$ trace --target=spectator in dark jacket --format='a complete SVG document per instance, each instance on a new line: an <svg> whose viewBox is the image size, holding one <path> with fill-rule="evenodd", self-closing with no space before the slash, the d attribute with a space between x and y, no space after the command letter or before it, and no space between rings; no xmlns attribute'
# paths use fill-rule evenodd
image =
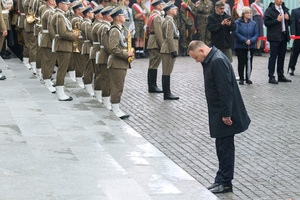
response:
<svg viewBox="0 0 300 200"><path fill-rule="evenodd" d="M221 1L218 1L215 5L215 12L208 17L208 22L207 27L208 29L211 33L211 45L216 47L222 51L228 58L232 63L231 39L230 32L235 30L236 26L236 24L232 21L230 16L224 12L225 7L225 3Z"/></svg>
<svg viewBox="0 0 300 200"><path fill-rule="evenodd" d="M295 39L293 44L292 51L290 56L289 67L289 73L290 75L294 75L295 68L300 51L300 41L299 39ZM300 36L300 6L299 8L293 9L291 13L291 32L291 36ZM300 4L300 1L299 2Z"/></svg>
<svg viewBox="0 0 300 200"><path fill-rule="evenodd" d="M234 33L235 39L235 49L238 60L238 70L240 79L239 84L242 85L244 84L244 79L245 67L246 65L246 83L248 84L252 84L252 82L249 78L248 75L248 67L251 67L251 69L250 74L252 70L252 65L253 54L255 51L255 44L257 40L259 35L257 25L255 21L251 20L252 14L251 8L247 7L244 7L242 11L242 17L237 20L236 21L236 29ZM248 59L247 54L248 56L248 51L250 51L251 66L248 66L248 62L247 61Z"/></svg>
<svg viewBox="0 0 300 200"><path fill-rule="evenodd" d="M284 62L286 51L287 46L287 42L290 40L289 35L289 31L288 26L291 25L290 15L288 14L289 9L284 5L283 0L274 0L274 3L270 3L268 8L266 9L264 17L264 22L267 29L267 38L270 43L270 56L268 65L269 75L268 73L269 79L269 83L274 84L278 84L278 82L292 82L284 76ZM277 59L277 69L278 81L276 80L274 75L275 71L275 65Z"/></svg>

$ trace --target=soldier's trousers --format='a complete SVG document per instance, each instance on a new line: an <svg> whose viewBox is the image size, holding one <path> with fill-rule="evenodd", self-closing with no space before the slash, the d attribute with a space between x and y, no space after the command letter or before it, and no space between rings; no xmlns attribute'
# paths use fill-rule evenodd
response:
<svg viewBox="0 0 300 200"><path fill-rule="evenodd" d="M199 36L199 40L204 42L206 45L210 46L211 42L211 34L206 27L207 27L207 24L204 24L203 27L199 28L198 30Z"/></svg>
<svg viewBox="0 0 300 200"><path fill-rule="evenodd" d="M181 41L181 47L183 48L187 48L189 44L192 40L194 33L194 26L188 26L188 28L187 28L184 26L183 26L180 31ZM188 36L186 33L188 29Z"/></svg>
<svg viewBox="0 0 300 200"><path fill-rule="evenodd" d="M174 58L173 59L172 54L162 54L162 75L171 75L172 71L173 71L174 65L176 58Z"/></svg>
<svg viewBox="0 0 300 200"><path fill-rule="evenodd" d="M90 57L88 56L90 55L86 54L82 56L84 56L85 65L86 67L84 73L84 82L85 86L87 84L92 84L94 71L94 64L92 60L88 58Z"/></svg>
<svg viewBox="0 0 300 200"><path fill-rule="evenodd" d="M111 95L111 103L114 104L120 103L122 94L123 93L125 78L127 71L127 69L119 69L109 68L110 73L110 77Z"/></svg>
<svg viewBox="0 0 300 200"><path fill-rule="evenodd" d="M101 69L99 64L94 64L95 79L94 80L94 90L100 90L102 89L100 79L101 81ZM95 63L95 59L92 59L94 63Z"/></svg>
<svg viewBox="0 0 300 200"><path fill-rule="evenodd" d="M102 95L103 97L107 97L111 95L111 91L110 78L110 71L107 67L107 64L99 64L100 68L100 75L101 73L100 79L100 83L102 91Z"/></svg>
<svg viewBox="0 0 300 200"><path fill-rule="evenodd" d="M36 67L37 69L41 69L41 53L40 49L41 49L38 45L37 50L36 63Z"/></svg>
<svg viewBox="0 0 300 200"><path fill-rule="evenodd" d="M41 54L41 62L43 77L44 81L46 79L51 79L54 69L56 63L57 55L56 53L53 53L51 48L42 47L40 48Z"/></svg>
<svg viewBox="0 0 300 200"><path fill-rule="evenodd" d="M161 61L161 54L159 49L149 49L149 69L158 69L158 67Z"/></svg>
<svg viewBox="0 0 300 200"><path fill-rule="evenodd" d="M73 55L74 64L76 73L76 77L80 78L81 77L82 77L85 70L85 67L84 56L80 54L82 53L72 53ZM69 69L70 71L70 68Z"/></svg>
<svg viewBox="0 0 300 200"><path fill-rule="evenodd" d="M2 36L2 32L0 35L0 51L1 51L4 41L5 37Z"/></svg>
<svg viewBox="0 0 300 200"><path fill-rule="evenodd" d="M30 64L32 62L36 62L37 50L37 37L33 35L33 32L28 32L24 31L24 40L26 48L28 48L29 52L29 60Z"/></svg>
<svg viewBox="0 0 300 200"><path fill-rule="evenodd" d="M71 57L68 68L69 71L74 71L76 67L75 61L74 56L75 58L74 53L71 53Z"/></svg>
<svg viewBox="0 0 300 200"><path fill-rule="evenodd" d="M23 28L22 31L22 35L24 43L23 50L23 57L28 58L29 58L29 50L28 46L26 46L25 36L25 32L24 34L25 30Z"/></svg>
<svg viewBox="0 0 300 200"><path fill-rule="evenodd" d="M71 56L71 52L56 52L57 56L58 69L57 71L56 82L56 86L62 86L64 85L64 81L66 73L68 69L69 64Z"/></svg>

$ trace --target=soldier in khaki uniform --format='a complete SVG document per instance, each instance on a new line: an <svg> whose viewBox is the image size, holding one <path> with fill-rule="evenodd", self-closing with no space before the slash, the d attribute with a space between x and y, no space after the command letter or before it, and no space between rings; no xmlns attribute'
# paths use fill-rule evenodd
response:
<svg viewBox="0 0 300 200"><path fill-rule="evenodd" d="M84 8L82 12L84 16L83 21L81 25L81 34L84 40L82 47L81 53L84 57L85 64L84 79L84 83L86 91L92 96L94 96L94 91L92 86L94 70L94 65L93 61L89 59L90 55L90 50L92 46L92 42L89 40L88 35L92 30L92 20L94 17L94 12L93 14L92 9L89 4L88 6Z"/></svg>
<svg viewBox="0 0 300 200"><path fill-rule="evenodd" d="M101 71L100 67L98 63L95 63L96 57L96 52L100 52L100 42L98 36L98 31L102 24L103 17L101 13L100 14L101 11L104 7L101 5L98 6L93 9L93 11L95 16L95 20L92 25L92 30L90 35L89 33L89 40L92 41L93 47L92 45L92 50L90 56L90 58L94 64L95 79L94 82L94 90L96 99L101 103L102 103L102 95L100 79L101 75Z"/></svg>
<svg viewBox="0 0 300 200"><path fill-rule="evenodd" d="M56 1L54 0L47 0L46 2L46 6L42 14L41 15L42 34L40 43L41 63L42 69L42 73L45 85L48 89L50 92L55 93L56 91L55 87L53 87L53 84L51 80L55 65L57 56L56 53L52 53L52 41L50 37L49 31L49 27L51 19L55 13Z"/></svg>
<svg viewBox="0 0 300 200"><path fill-rule="evenodd" d="M53 46L55 51L57 55L57 59L58 67L56 79L56 91L58 100L63 101L70 101L74 99L66 95L64 91L64 79L69 65L72 49L73 41L78 40L79 34L73 32L72 26L69 20L65 16L66 12L68 9L69 0L56 0L57 6L56 12L51 20L50 25L50 31L51 37L54 38L52 46Z"/></svg>
<svg viewBox="0 0 300 200"><path fill-rule="evenodd" d="M82 77L85 70L85 65L84 56L82 55L81 54L82 47L84 40L82 36L80 34L78 42L78 51L80 52L76 52L74 46L73 47L72 59L74 61L70 63L74 64L75 70L76 81L78 85L82 88L84 88L84 85ZM74 14L71 20L71 22L73 30L77 29L80 30L83 19L81 16L83 15L82 13L83 5L81 1L78 1L73 7Z"/></svg>
<svg viewBox="0 0 300 200"><path fill-rule="evenodd" d="M35 32L34 30L36 37L37 35L37 45L38 43L37 50L36 67L36 74L37 78L41 81L43 80L42 75L41 58L40 43L41 45L42 28L41 21L36 21L35 26ZM40 19L41 17L41 16L47 7L46 2L44 1L42 2L40 2L39 5L38 13L36 17Z"/></svg>
<svg viewBox="0 0 300 200"><path fill-rule="evenodd" d="M147 48L149 51L149 62L148 77L147 75L148 81L148 92L151 93L162 93L162 90L157 87L157 70L159 65L161 61L161 56L160 52L163 41L162 31L161 26L163 21L163 17L161 15L161 11L163 10L163 6L164 4L163 0L153 0L152 2L153 10L150 15L149 20L147 26L147 31L149 31L149 37L148 41Z"/></svg>
<svg viewBox="0 0 300 200"><path fill-rule="evenodd" d="M9 35L10 35L11 27L11 22L10 11L14 10L13 9L13 5L7 3L9 2L5 1L2 0L0 3L1 4L2 14L3 19L7 29ZM10 59L10 55L8 54L7 47L7 43L8 41L6 36L2 44L3 45L1 49L0 48L2 58L5 59Z"/></svg>
<svg viewBox="0 0 300 200"><path fill-rule="evenodd" d="M110 77L109 70L107 67L108 58L110 54L109 41L108 33L110 29L112 20L110 13L113 9L109 6L106 6L101 12L103 19L102 25L99 29L97 33L100 44L100 51L96 56L96 63L99 64L100 70L100 84L102 92L102 97L103 103L110 111L111 109L110 96L111 95L110 84Z"/></svg>
<svg viewBox="0 0 300 200"><path fill-rule="evenodd" d="M203 41L207 46L210 46L211 41L210 40L210 33L207 28L207 20L208 16L212 14L214 12L214 8L213 4L211 0L200 0L196 2L197 18L197 30L199 34L199 40Z"/></svg>
<svg viewBox="0 0 300 200"><path fill-rule="evenodd" d="M176 96L171 93L170 86L170 76L172 72L176 58L178 54L178 41L180 36L178 28L176 26L175 22L173 18L177 15L177 8L172 2L168 2L164 7L164 12L165 10L166 15L165 19L162 25L163 39L163 43L161 48L162 60L162 81L164 97L164 100L176 100L180 98Z"/></svg>
<svg viewBox="0 0 300 200"><path fill-rule="evenodd" d="M135 32L134 36L135 40L135 48L136 58L145 58L144 49L144 35L145 29L144 31L145 22L149 21L148 20L147 12L142 7L142 0L136 0L136 4L135 2L132 6L132 13L134 20L135 28Z"/></svg>
<svg viewBox="0 0 300 200"><path fill-rule="evenodd" d="M180 30L181 36L181 45L183 52L183 56L188 56L187 49L189 43L191 42L195 31L194 18L196 16L195 7L194 3L191 2L191 0L187 0L189 1L186 4L185 2L181 3L180 13L181 19L181 26Z"/></svg>
<svg viewBox="0 0 300 200"><path fill-rule="evenodd" d="M108 6L112 7L113 9L119 6L118 0L110 0L108 4Z"/></svg>
<svg viewBox="0 0 300 200"><path fill-rule="evenodd" d="M35 31L35 21L31 21L25 20L24 29L24 40L26 48L30 49L29 50L29 63L30 63L29 67L33 68L32 69L33 74L36 74L36 66L37 48L38 44L37 43L37 36L34 31ZM25 15L29 14L35 17L38 14L39 2L38 0L24 0L24 7Z"/></svg>
<svg viewBox="0 0 300 200"><path fill-rule="evenodd" d="M134 56L134 52L127 52L127 46L126 39L123 33L123 26L122 26L125 22L125 15L121 7L116 7L110 14L113 19L113 24L109 32L109 44L111 51L111 56L108 62L108 67L110 71L111 94L111 98L112 110L119 118L124 119L130 117L119 109L119 105L123 91L124 87L125 78L127 71L127 69L131 68L129 61L128 63L128 58Z"/></svg>
<svg viewBox="0 0 300 200"><path fill-rule="evenodd" d="M0 14L0 49L2 49L2 47L4 39L7 34L7 30L6 25L4 21L3 16L4 15ZM5 80L6 78L5 76L0 74L0 80ZM2 9L0 5L0 13L2 13ZM0 69L1 72L0 73L3 71Z"/></svg>

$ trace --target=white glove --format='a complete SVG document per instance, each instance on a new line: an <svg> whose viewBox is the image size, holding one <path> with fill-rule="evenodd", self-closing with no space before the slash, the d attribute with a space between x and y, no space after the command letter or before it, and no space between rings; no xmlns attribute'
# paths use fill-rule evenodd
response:
<svg viewBox="0 0 300 200"><path fill-rule="evenodd" d="M165 15L165 11L163 11L165 10L161 11L161 16L164 16Z"/></svg>
<svg viewBox="0 0 300 200"><path fill-rule="evenodd" d="M146 10L143 10L142 13L145 14L146 14Z"/></svg>
<svg viewBox="0 0 300 200"><path fill-rule="evenodd" d="M143 25L145 26L143 28L146 33L147 30L147 25Z"/></svg>

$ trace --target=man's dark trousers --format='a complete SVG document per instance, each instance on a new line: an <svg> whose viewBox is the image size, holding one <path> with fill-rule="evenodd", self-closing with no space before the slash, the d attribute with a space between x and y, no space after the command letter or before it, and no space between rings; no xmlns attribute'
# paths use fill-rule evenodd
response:
<svg viewBox="0 0 300 200"><path fill-rule="evenodd" d="M234 139L234 135L232 136L224 137L220 138L216 138L215 142L217 155L219 162L219 169L216 176L215 181L215 183L219 183L220 185L232 187L232 183L234 171L234 162L235 152Z"/></svg>
<svg viewBox="0 0 300 200"><path fill-rule="evenodd" d="M300 40L295 40L293 44L291 55L290 54L289 69L292 69L290 70L295 71L295 68L297 61L300 51Z"/></svg>
<svg viewBox="0 0 300 200"><path fill-rule="evenodd" d="M277 71L278 77L279 79L284 77L284 61L286 52L287 44L286 33L284 32L282 32L282 37L281 35L282 41L270 41L270 56L268 66L269 74L269 78L275 78L274 74L275 72L275 68L276 60L277 58Z"/></svg>

